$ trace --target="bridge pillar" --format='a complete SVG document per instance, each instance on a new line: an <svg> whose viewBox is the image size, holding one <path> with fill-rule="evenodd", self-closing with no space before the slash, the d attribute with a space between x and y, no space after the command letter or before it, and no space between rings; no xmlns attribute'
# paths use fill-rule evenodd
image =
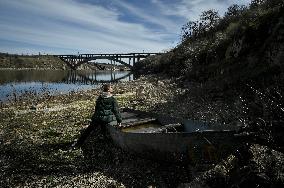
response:
<svg viewBox="0 0 284 188"><path fill-rule="evenodd" d="M135 54L133 54L133 67L135 63Z"/></svg>

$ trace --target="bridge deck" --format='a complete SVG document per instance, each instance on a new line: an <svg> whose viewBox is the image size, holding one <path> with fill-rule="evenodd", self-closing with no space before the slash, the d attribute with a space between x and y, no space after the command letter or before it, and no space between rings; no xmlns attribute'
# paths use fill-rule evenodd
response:
<svg viewBox="0 0 284 188"><path fill-rule="evenodd" d="M88 54L68 55L56 55L54 56L58 57L63 61L69 66L73 69L75 69L79 66L92 60L101 59L105 59L117 62L126 66L130 68L138 61L149 56L154 55L160 55L164 53L146 53L142 52L144 53L113 53L108 54L106 53L92 54ZM129 61L128 63L121 60L122 59L128 59ZM132 66L130 62L130 61L132 60Z"/></svg>

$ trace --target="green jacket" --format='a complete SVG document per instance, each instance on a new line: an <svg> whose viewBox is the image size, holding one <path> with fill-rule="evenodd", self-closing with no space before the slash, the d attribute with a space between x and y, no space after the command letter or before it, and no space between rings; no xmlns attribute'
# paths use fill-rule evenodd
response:
<svg viewBox="0 0 284 188"><path fill-rule="evenodd" d="M116 117L116 121L119 123L123 122L122 121L121 114L120 115L118 104L116 99L111 95L106 95L105 93L101 95L100 95L97 100L96 103L95 112L92 118L92 120L98 121L102 121L106 123L110 123L110 122L114 121L114 116Z"/></svg>

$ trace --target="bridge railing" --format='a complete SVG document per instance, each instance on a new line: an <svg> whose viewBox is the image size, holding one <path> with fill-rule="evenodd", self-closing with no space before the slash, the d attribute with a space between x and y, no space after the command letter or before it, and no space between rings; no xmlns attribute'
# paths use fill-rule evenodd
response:
<svg viewBox="0 0 284 188"><path fill-rule="evenodd" d="M85 54L71 55L67 54L69 55L56 55L54 56L61 57L71 58L78 57L84 57L88 56L86 57L102 56L115 56L122 57L137 56L141 55L143 56L158 55L164 54L162 53L122 53L120 54L104 53L102 54Z"/></svg>

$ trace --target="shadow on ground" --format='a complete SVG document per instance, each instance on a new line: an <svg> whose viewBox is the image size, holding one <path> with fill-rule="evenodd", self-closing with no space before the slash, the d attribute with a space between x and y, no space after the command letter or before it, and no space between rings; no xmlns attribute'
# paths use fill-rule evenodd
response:
<svg viewBox="0 0 284 188"><path fill-rule="evenodd" d="M164 187L175 187L184 182L189 182L189 172L186 166L155 161L144 159L143 156L138 156L125 152L113 145L110 139L100 139L93 133L86 141L81 149L69 150L71 143L58 143L38 145L2 145L0 157L1 161L1 178L0 183L1 187L22 186L40 177L46 178L51 177L74 176L89 173L100 173L109 178L124 185L126 187L145 187L149 186ZM60 184L65 182L57 182Z"/></svg>

